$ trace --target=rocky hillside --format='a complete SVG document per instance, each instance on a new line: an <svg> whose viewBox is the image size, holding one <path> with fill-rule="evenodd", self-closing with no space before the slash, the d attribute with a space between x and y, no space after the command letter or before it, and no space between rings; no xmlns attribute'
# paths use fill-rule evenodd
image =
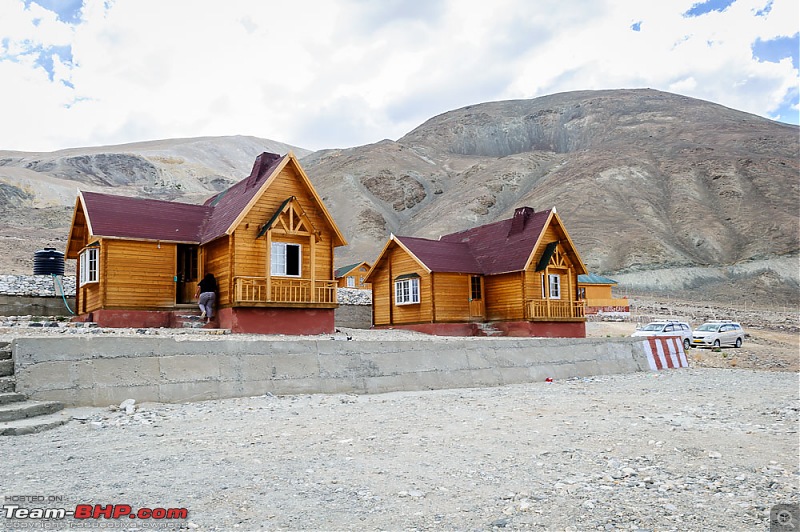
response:
<svg viewBox="0 0 800 532"><path fill-rule="evenodd" d="M504 218L521 204L543 209L556 206L590 270L620 275L632 286L699 291L708 298L732 285L745 296L751 289L795 301L799 293L797 268L800 213L799 129L703 101L652 90L617 90L562 93L530 100L495 102L466 107L434 117L400 139L343 150L325 150L313 153L294 148L340 227L351 245L337 253L337 264L374 259L390 233L431 237ZM33 251L47 243L63 246L76 188L197 202L247 175L256 155L263 150L285 152L291 147L262 139L232 137L165 141L107 148L78 149L46 154L0 153L0 253L14 258L0 264L7 273L28 273Z"/></svg>
<svg viewBox="0 0 800 532"><path fill-rule="evenodd" d="M282 143L253 137L222 137L162 140L115 146L70 149L47 153L0 151L0 274L32 274L33 253L46 245L64 250L78 189L116 194L193 203L200 203L248 175L256 157L264 151L284 153L292 149L299 157L312 152Z"/></svg>

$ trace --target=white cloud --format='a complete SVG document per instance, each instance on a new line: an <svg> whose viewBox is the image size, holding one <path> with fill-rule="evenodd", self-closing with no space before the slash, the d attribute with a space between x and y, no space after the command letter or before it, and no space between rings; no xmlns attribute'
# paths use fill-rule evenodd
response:
<svg viewBox="0 0 800 532"><path fill-rule="evenodd" d="M726 10L689 18L682 16L696 1L644 2L637 0L564 0L432 1L301 0L293 2L186 0L85 0L80 23L70 26L33 2L27 10L23 0L7 0L0 5L0 80L0 112L10 126L0 129L0 149L46 150L72 146L98 145L156 138L240 134L255 135L314 149L355 145L401 136L431 116L463 105L508 98L526 98L570 90L647 87L685 94L765 116L773 116L792 90L796 106L798 75L790 60L769 63L752 58L752 42L797 34L798 8L796 0L775 0L767 16L756 16L768 0L738 0ZM70 45L73 62L62 61L52 49ZM43 58L53 60L50 72L42 66Z"/></svg>

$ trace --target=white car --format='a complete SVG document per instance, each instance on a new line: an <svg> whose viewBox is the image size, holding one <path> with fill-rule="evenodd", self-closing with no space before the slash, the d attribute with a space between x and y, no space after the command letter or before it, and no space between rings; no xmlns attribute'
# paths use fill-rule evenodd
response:
<svg viewBox="0 0 800 532"><path fill-rule="evenodd" d="M665 336L678 336L682 338L684 350L688 350L692 344L692 330L687 322L671 321L659 321L649 323L643 327L637 329L631 336L636 337Z"/></svg>
<svg viewBox="0 0 800 532"><path fill-rule="evenodd" d="M738 348L744 343L745 332L739 323L728 320L722 321L711 321L705 323L693 331L692 338L692 345L696 347L720 347L728 345Z"/></svg>

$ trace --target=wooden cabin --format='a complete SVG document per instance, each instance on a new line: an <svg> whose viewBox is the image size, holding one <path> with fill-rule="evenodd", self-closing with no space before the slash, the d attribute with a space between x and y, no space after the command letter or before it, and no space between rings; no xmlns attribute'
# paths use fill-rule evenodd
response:
<svg viewBox="0 0 800 532"><path fill-rule="evenodd" d="M216 326L236 332L311 334L333 332L337 300L333 269L334 249L347 243L293 153L283 156L265 152L258 157L248 177L200 205L79 192L68 239L66 258L78 260L76 300L78 319L112 327L176 327L177 316L198 310L193 297L199 279L211 272L218 282Z"/></svg>
<svg viewBox="0 0 800 532"><path fill-rule="evenodd" d="M512 218L441 237L437 240L391 235L365 280L373 285L373 326L411 329L432 334L451 335L502 334L512 336L585 337L585 320L582 301L577 298L577 276L586 273L586 269L555 208L537 213L530 207L517 208Z"/></svg>
<svg viewBox="0 0 800 532"><path fill-rule="evenodd" d="M629 303L627 298L614 298L612 294L612 288L618 284L615 280L593 273L578 275L578 297L584 301L585 313L588 315L603 313L630 313Z"/></svg>
<svg viewBox="0 0 800 532"><path fill-rule="evenodd" d="M365 282L366 275L371 267L369 263L365 262L359 262L341 267L335 270L334 277L336 279L338 288L371 289L371 286Z"/></svg>

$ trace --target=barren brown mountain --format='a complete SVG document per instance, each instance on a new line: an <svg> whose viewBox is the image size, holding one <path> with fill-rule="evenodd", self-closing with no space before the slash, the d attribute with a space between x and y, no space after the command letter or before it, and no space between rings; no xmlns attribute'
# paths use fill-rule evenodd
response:
<svg viewBox="0 0 800 532"><path fill-rule="evenodd" d="M611 275L631 288L680 292L702 298L796 303L798 299L798 251L800 247L800 129L700 100L652 90L611 90L563 93L529 100L494 102L465 107L433 118L398 140L347 149L310 152L294 148L313 181L351 245L337 253L337 264L374 260L389 233L431 237L508 217L516 206L528 205L540 210L556 206L590 270ZM46 154L0 152L0 235L1 273L29 273L33 251L48 243L63 247L76 188L198 202L246 174L259 151L287 151L289 146L250 137L163 141L105 148L78 149Z"/></svg>

